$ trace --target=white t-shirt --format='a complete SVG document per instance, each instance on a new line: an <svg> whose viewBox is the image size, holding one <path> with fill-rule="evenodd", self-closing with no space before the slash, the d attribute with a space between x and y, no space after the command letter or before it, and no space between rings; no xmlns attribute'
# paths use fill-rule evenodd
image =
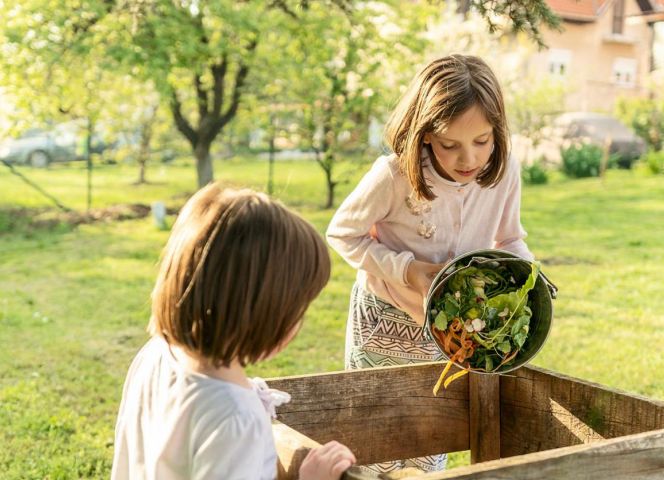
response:
<svg viewBox="0 0 664 480"><path fill-rule="evenodd" d="M116 480L184 480L211 479L240 480L275 479L277 472L277 457L269 415L255 390L186 370L176 361L164 339L155 336L144 346L133 361L126 378L115 434L115 449L111 479Z"/></svg>

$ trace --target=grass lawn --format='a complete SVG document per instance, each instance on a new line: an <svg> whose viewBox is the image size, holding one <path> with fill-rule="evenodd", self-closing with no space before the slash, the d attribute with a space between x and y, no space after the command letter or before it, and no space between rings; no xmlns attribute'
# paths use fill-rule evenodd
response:
<svg viewBox="0 0 664 480"><path fill-rule="evenodd" d="M3 479L38 479L107 478L110 472L114 423L124 376L134 354L146 339L149 298L159 254L168 234L155 228L150 219L36 230L20 224L7 232L18 207L41 209L50 204L0 165L0 440L0 470ZM549 185L524 187L522 220L530 235L528 243L559 290L552 333L534 364L567 374L664 400L664 351L664 297L661 293L664 267L664 177L645 176L636 171L609 171L606 179L569 180L557 176ZM335 255L332 280L308 312L304 329L290 347L273 361L251 368L250 374L264 377L341 370L347 300L355 272ZM123 165L102 166L94 171L93 207L160 200L179 206L194 189L195 175L191 164L184 161L148 169L149 185L133 186L137 168ZM278 162L274 195L309 218L322 233L333 211L320 209L326 196L322 171L311 162ZM85 207L85 171L80 163L45 170L19 169L65 204L80 209ZM216 177L226 184L264 189L267 171L266 162L243 160L218 162L215 166ZM345 165L352 181L339 186L338 200L344 197L360 173L354 165ZM466 462L466 456L454 455L455 464Z"/></svg>

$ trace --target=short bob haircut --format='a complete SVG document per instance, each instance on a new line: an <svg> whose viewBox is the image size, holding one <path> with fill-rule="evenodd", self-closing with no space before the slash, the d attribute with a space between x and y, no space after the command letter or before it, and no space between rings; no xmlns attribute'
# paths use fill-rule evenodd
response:
<svg viewBox="0 0 664 480"><path fill-rule="evenodd" d="M486 166L480 173L475 181L483 187L493 187L502 179L509 154L509 134L502 93L498 80L488 65L480 57L455 54L432 61L417 74L398 103L386 126L386 141L398 157L401 171L408 179L418 197L433 201L435 196L425 181L421 159L424 135L428 133L438 134L444 133L449 123L474 105L479 106L493 127L494 149ZM427 145L430 158L435 161L433 150Z"/></svg>
<svg viewBox="0 0 664 480"><path fill-rule="evenodd" d="M323 239L309 223L266 195L247 190L221 190L217 184L210 184L192 196L180 212L164 251L160 269L152 296L152 315L148 329L152 335L159 335L193 355L211 362L215 367L228 366L236 359L244 366L260 360L282 346L299 325L306 309L328 281L330 273L330 257Z"/></svg>

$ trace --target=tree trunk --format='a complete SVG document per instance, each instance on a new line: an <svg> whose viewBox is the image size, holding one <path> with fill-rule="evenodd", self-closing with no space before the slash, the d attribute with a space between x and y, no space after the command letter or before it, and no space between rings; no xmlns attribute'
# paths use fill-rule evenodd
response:
<svg viewBox="0 0 664 480"><path fill-rule="evenodd" d="M323 168L325 173L327 190L327 200L325 206L326 209L332 208L334 205L334 197L335 189L337 182L333 181L332 176L334 161L333 155L326 151L325 158L325 167Z"/></svg>
<svg viewBox="0 0 664 480"><path fill-rule="evenodd" d="M145 178L146 164L146 157L142 152L139 157L139 174L137 182L139 185L147 183Z"/></svg>
<svg viewBox="0 0 664 480"><path fill-rule="evenodd" d="M85 154L86 156L87 184L87 193L86 210L89 211L92 205L92 171L93 167L92 160L92 139L94 132L94 124L92 120L88 117L87 121L86 140L86 150Z"/></svg>
<svg viewBox="0 0 664 480"><path fill-rule="evenodd" d="M158 104L151 107L149 117L142 122L141 135L141 140L138 153L139 173L139 177L136 184L142 184L147 183L146 178L146 168L147 162L150 156L150 148L153 135L153 127L156 121L156 117L158 108Z"/></svg>
<svg viewBox="0 0 664 480"><path fill-rule="evenodd" d="M148 159L151 140L151 128L146 126L143 130L141 138L141 141L138 158L139 168L139 176L136 184L146 184L146 166Z"/></svg>
<svg viewBox="0 0 664 480"><path fill-rule="evenodd" d="M198 181L198 187L201 188L212 182L214 178L212 160L210 154L210 143L201 142L196 145L194 149L194 153L196 160L196 165Z"/></svg>
<svg viewBox="0 0 664 480"><path fill-rule="evenodd" d="M275 151L275 134L274 129L272 129L269 142L269 147L268 170L268 183L267 185L268 195L272 195L274 187L274 173Z"/></svg>

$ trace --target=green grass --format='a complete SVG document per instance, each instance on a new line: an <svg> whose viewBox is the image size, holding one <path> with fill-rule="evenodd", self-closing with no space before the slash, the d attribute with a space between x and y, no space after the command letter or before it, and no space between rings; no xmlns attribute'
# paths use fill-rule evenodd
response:
<svg viewBox="0 0 664 480"><path fill-rule="evenodd" d="M115 223L98 223L74 228L35 229L25 225L6 232L15 208L47 208L49 203L4 169L0 171L0 441L0 471L3 479L40 479L107 478L110 470L114 424L124 376L134 353L146 339L149 298L159 254L168 234L155 228L149 218ZM664 298L661 294L664 265L664 179L627 171L610 171L606 179L567 180L557 176L547 185L523 188L522 220L530 235L528 243L560 290L551 335L534 363L557 371L664 400L664 357ZM342 369L345 319L354 271L335 255L331 281L310 309L302 332L288 348L274 360L251 368L249 373L266 377L337 370ZM179 206L194 189L195 175L191 163L182 160L173 165L157 165L148 170L149 185L135 187L136 167L120 165L96 168L93 207L160 200ZM322 233L333 211L320 209L326 196L322 171L311 162L278 162L276 169L275 195L309 218ZM79 163L45 170L19 169L64 203L80 210L85 204L85 172ZM215 174L224 184L265 189L267 163L246 160L216 162ZM351 182L339 186L338 200L345 196L360 173L355 171ZM466 463L467 455L455 454L451 464ZM355 165L343 166L351 172Z"/></svg>

